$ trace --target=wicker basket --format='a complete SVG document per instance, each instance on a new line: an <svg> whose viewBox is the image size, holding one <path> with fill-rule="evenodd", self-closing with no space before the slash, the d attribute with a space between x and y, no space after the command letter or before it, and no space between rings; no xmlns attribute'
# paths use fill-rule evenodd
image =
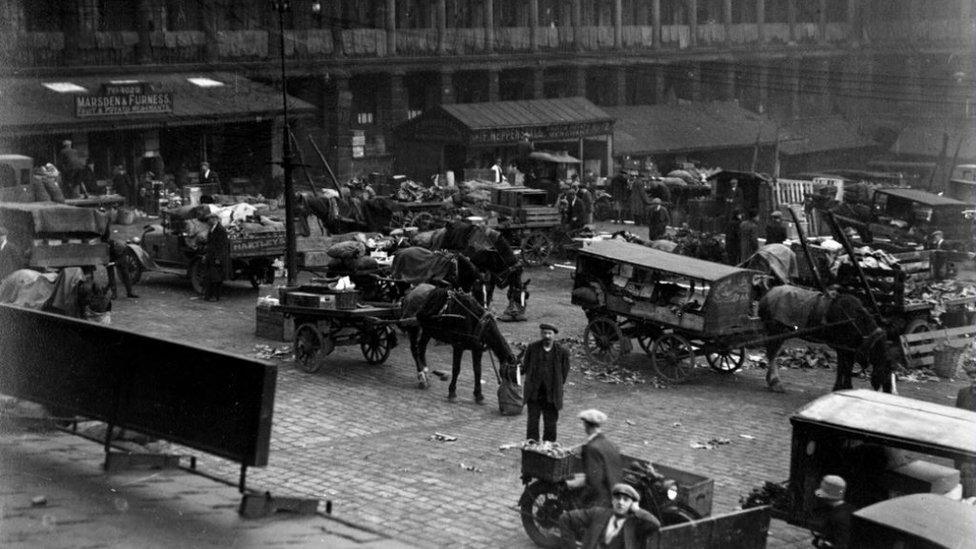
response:
<svg viewBox="0 0 976 549"><path fill-rule="evenodd" d="M534 451L522 449L522 475L532 477L551 482L557 482L571 477L576 473L582 471L582 459L577 453L558 458Z"/></svg>
<svg viewBox="0 0 976 549"><path fill-rule="evenodd" d="M954 345L949 342L944 343L937 346L933 349L933 371L938 377L948 379L954 378L963 354L968 348L967 342L963 340L962 345Z"/></svg>

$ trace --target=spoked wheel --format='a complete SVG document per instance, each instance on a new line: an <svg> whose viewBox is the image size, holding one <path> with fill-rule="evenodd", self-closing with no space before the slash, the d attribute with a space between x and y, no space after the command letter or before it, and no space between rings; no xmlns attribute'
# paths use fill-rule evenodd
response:
<svg viewBox="0 0 976 549"><path fill-rule="evenodd" d="M359 337L361 350L367 363L371 365L381 364L387 359L392 349L396 344L396 335L391 325L381 325L361 332Z"/></svg>
<svg viewBox="0 0 976 549"><path fill-rule="evenodd" d="M710 352L705 355L709 365L713 370L724 373L731 373L736 371L741 368L745 361L745 348L741 347L734 349L723 349L719 351Z"/></svg>
<svg viewBox="0 0 976 549"><path fill-rule="evenodd" d="M528 235L523 238L520 246L522 258L525 263L531 266L539 266L543 264L552 252L552 242L548 236L543 233L535 232Z"/></svg>
<svg viewBox="0 0 976 549"><path fill-rule="evenodd" d="M651 358L652 365L660 377L670 382L679 383L686 381L693 375L695 364L695 351L688 340L677 334L664 334L657 338L652 349Z"/></svg>
<svg viewBox="0 0 976 549"><path fill-rule="evenodd" d="M644 350L646 354L651 355L654 341L660 334L660 330L648 324L637 324L636 329L637 333L636 338L640 347Z"/></svg>
<svg viewBox="0 0 976 549"><path fill-rule="evenodd" d="M410 221L410 225L418 228L418 231L423 232L431 229L435 221L434 216L429 212L419 212L414 215Z"/></svg>
<svg viewBox="0 0 976 549"><path fill-rule="evenodd" d="M586 354L590 359L603 364L614 364L629 351L629 345L625 347L625 339L616 320L608 316L596 316L588 324L583 337L583 343Z"/></svg>
<svg viewBox="0 0 976 549"><path fill-rule="evenodd" d="M537 546L548 548L557 548L561 546L561 536L558 521L561 514L565 511L576 508L571 498L560 497L556 485L537 481L527 485L519 501L522 525L528 535Z"/></svg>
<svg viewBox="0 0 976 549"><path fill-rule="evenodd" d="M299 326L295 332L294 345L293 345L296 363L301 369L307 373L314 373L320 370L324 361L323 342L323 338L316 325L312 323L306 323Z"/></svg>

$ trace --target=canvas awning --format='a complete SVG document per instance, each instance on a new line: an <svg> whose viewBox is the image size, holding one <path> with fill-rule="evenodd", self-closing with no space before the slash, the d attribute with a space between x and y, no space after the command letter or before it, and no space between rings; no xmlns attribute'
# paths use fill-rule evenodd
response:
<svg viewBox="0 0 976 549"><path fill-rule="evenodd" d="M542 151L535 151L529 154L530 159L556 163L560 163L575 164L580 163L580 160L565 153L560 152L558 153Z"/></svg>
<svg viewBox="0 0 976 549"><path fill-rule="evenodd" d="M776 140L777 130L776 123L765 116L750 111L730 102L714 102L683 105L652 105L609 107L604 108L616 121L614 128L614 156L629 155L672 154L696 151L753 147L758 141L760 145L772 145Z"/></svg>
<svg viewBox="0 0 976 549"><path fill-rule="evenodd" d="M251 122L269 119L280 114L282 109L281 91L233 73L202 73L111 75L0 79L0 133L8 135L29 135L50 132L95 131L206 124L218 122ZM316 110L313 104L289 96L289 115L311 116Z"/></svg>
<svg viewBox="0 0 976 549"><path fill-rule="evenodd" d="M568 98L440 105L398 126L395 131L401 138L416 141L442 143L456 143L474 146L488 146L511 145L526 141L558 141L611 135L613 131L613 118L585 98Z"/></svg>

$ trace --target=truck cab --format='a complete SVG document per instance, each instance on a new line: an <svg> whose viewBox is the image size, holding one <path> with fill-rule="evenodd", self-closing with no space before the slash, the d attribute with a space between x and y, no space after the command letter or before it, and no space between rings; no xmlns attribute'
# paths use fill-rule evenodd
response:
<svg viewBox="0 0 976 549"><path fill-rule="evenodd" d="M969 224L963 213L972 206L962 201L915 189L900 188L876 189L872 201L872 212L873 222L871 228L876 234L888 236L909 236L920 243L935 230L942 230L947 241L966 240L970 238Z"/></svg>
<svg viewBox="0 0 976 549"><path fill-rule="evenodd" d="M32 157L13 154L1 154L0 159L0 202L28 202L33 200L33 194L30 188L31 184L31 176L34 166Z"/></svg>

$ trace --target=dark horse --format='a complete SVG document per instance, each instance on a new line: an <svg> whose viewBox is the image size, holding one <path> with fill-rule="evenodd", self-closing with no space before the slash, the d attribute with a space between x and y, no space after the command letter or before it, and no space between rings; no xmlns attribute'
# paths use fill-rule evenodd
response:
<svg viewBox="0 0 976 549"><path fill-rule="evenodd" d="M103 322L108 320L107 314L111 309L111 302L107 288L98 286L90 274L77 267L62 268L58 273L43 274L27 268L15 271L0 282L0 302L60 314L66 316Z"/></svg>
<svg viewBox="0 0 976 549"><path fill-rule="evenodd" d="M429 385L426 350L431 338L452 345L452 373L448 398L452 401L456 399L456 387L462 357L465 350L471 350L474 373L474 395L476 402L481 403L484 399L481 387L481 358L485 349L495 353L502 365L503 371L514 368L516 358L504 336L500 332L494 319L470 294L422 283L410 291L403 301L402 317L407 320L415 316L416 322L407 321L402 327L409 337L411 352L416 364L419 386L426 389Z"/></svg>
<svg viewBox="0 0 976 549"><path fill-rule="evenodd" d="M893 390L891 365L885 333L857 298L849 295L840 295L832 298L824 294L792 286L785 285L771 288L759 302L759 314L763 321L767 335L771 337L767 344L767 370L766 379L771 391L783 392L775 359L786 339L785 335L796 330L801 339L826 344L836 351L838 361L836 379L833 390L852 389L852 371L855 361L864 367L871 366L871 385L876 391L880 388L889 393Z"/></svg>
<svg viewBox="0 0 976 549"><path fill-rule="evenodd" d="M311 232L307 216L314 215L319 221L321 226L330 234L339 234L358 231L369 232L382 232L389 228L396 205L395 201L379 197L363 200L355 198L331 198L306 192L296 194L296 216L299 221L299 233L304 236L309 236Z"/></svg>
<svg viewBox="0 0 976 549"><path fill-rule="evenodd" d="M456 252L443 250L435 251L416 246L402 249L395 253L390 274L395 289L391 293L393 302L402 299L411 285L423 283L435 283L441 285L448 285L470 294L484 285L483 274L468 257Z"/></svg>

